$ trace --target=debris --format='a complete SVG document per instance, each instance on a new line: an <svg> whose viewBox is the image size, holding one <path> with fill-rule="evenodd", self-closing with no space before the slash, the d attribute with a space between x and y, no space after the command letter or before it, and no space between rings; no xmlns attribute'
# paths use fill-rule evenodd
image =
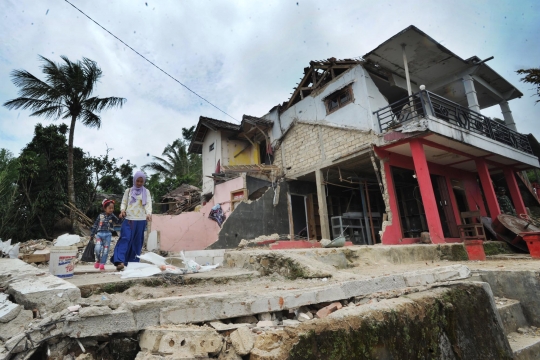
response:
<svg viewBox="0 0 540 360"><path fill-rule="evenodd" d="M249 354L254 345L254 338L253 334L249 328L245 327L241 327L236 330L230 334L230 339L232 343L233 348L235 349L236 353L242 356Z"/></svg>
<svg viewBox="0 0 540 360"><path fill-rule="evenodd" d="M342 308L342 307L341 303L337 302L335 302L323 308L321 308L318 312L317 310L316 316L319 318L324 318L331 314L332 313Z"/></svg>
<svg viewBox="0 0 540 360"><path fill-rule="evenodd" d="M77 235L71 235L66 233L66 234L60 236L53 242L54 246L69 246L73 245L78 244L81 242L81 238Z"/></svg>
<svg viewBox="0 0 540 360"><path fill-rule="evenodd" d="M275 325L273 321L260 321L257 323L257 327L261 328L262 327L270 327L275 326Z"/></svg>
<svg viewBox="0 0 540 360"><path fill-rule="evenodd" d="M297 320L300 322L302 322L310 320L314 317L313 316L311 313L299 313L297 317Z"/></svg>
<svg viewBox="0 0 540 360"><path fill-rule="evenodd" d="M319 241L322 247L325 247L331 243L331 240L327 239L323 239Z"/></svg>
<svg viewBox="0 0 540 360"><path fill-rule="evenodd" d="M299 322L301 321L290 319L285 319L287 320L283 320L283 325L286 326L295 326L301 323Z"/></svg>
<svg viewBox="0 0 540 360"><path fill-rule="evenodd" d="M261 321L271 321L272 319L272 315L269 313L262 313L258 315L258 319Z"/></svg>
<svg viewBox="0 0 540 360"><path fill-rule="evenodd" d="M235 319L234 322L236 324L245 324L243 323L252 324L257 324L258 321L256 317L252 315L247 315L249 316L243 316Z"/></svg>

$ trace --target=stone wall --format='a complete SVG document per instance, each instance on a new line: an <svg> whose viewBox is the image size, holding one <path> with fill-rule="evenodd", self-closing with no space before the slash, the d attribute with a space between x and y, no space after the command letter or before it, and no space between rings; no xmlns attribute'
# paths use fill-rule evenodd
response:
<svg viewBox="0 0 540 360"><path fill-rule="evenodd" d="M274 164L281 167L287 176L292 177L309 172L326 164L331 164L333 160L337 159L362 148L372 143L376 142L377 137L372 131L364 131L352 128L338 127L322 124L317 124L302 122L296 122L291 125L290 130L286 133L282 142L275 152L274 160Z"/></svg>

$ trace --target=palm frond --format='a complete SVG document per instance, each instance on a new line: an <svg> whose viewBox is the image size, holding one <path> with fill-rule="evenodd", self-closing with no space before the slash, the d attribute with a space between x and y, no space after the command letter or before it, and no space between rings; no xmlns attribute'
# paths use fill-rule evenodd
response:
<svg viewBox="0 0 540 360"><path fill-rule="evenodd" d="M83 109L80 114L79 118L84 125L90 127L94 127L98 129L100 128L101 124L101 118L97 115L90 111L86 109Z"/></svg>
<svg viewBox="0 0 540 360"><path fill-rule="evenodd" d="M169 170L165 168L162 164L156 162L152 162L143 166L142 167L143 170L150 169L160 173L163 174L171 176L172 175Z"/></svg>
<svg viewBox="0 0 540 360"><path fill-rule="evenodd" d="M12 70L11 75L12 82L19 88L18 92L20 97L24 97L42 99L54 100L58 100L61 98L62 94L45 82L39 79L27 71L23 70Z"/></svg>
<svg viewBox="0 0 540 360"><path fill-rule="evenodd" d="M87 58L83 58L82 64L82 68L84 73L85 81L85 85L82 90L82 94L84 98L88 98L92 93L95 85L102 76L102 70L98 67L96 62Z"/></svg>
<svg viewBox="0 0 540 360"><path fill-rule="evenodd" d="M114 97L100 98L96 97L92 97L87 99L82 102L83 108L87 109L90 111L95 112L93 111L100 112L103 110L115 107L121 108L126 101L126 98Z"/></svg>
<svg viewBox="0 0 540 360"><path fill-rule="evenodd" d="M42 66L42 70L46 77L47 83L54 89L55 89L65 97L69 96L71 92L71 88L68 80L65 74L61 65L57 64L51 60L40 55L40 60L44 63Z"/></svg>
<svg viewBox="0 0 540 360"><path fill-rule="evenodd" d="M34 112L30 115L32 116L43 115L47 118L59 118L65 108L62 104L55 101L51 101L39 99L23 97L20 97L15 99L7 101L3 105L10 109L28 109Z"/></svg>

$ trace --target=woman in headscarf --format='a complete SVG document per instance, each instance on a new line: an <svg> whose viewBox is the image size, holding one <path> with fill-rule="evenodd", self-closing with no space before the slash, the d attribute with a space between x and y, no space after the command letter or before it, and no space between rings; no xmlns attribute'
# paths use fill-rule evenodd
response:
<svg viewBox="0 0 540 360"><path fill-rule="evenodd" d="M121 235L116 245L112 261L118 270L122 270L129 262L140 262L137 256L141 254L144 240L144 232L148 221L151 221L152 207L151 194L144 186L146 179L145 173L141 171L137 171L134 175L133 180L133 187L127 189L124 194L121 205L121 209L120 218L126 217L121 228Z"/></svg>

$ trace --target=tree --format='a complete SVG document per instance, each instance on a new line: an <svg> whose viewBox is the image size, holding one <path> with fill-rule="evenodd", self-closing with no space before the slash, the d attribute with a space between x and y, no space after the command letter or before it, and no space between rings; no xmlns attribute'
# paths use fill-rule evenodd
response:
<svg viewBox="0 0 540 360"><path fill-rule="evenodd" d="M5 149L0 149L0 238L4 237L6 239L12 238L15 231L14 222L16 222L17 216L17 210L15 206L15 199L18 197L17 184L19 168L17 159L13 157L12 153Z"/></svg>
<svg viewBox="0 0 540 360"><path fill-rule="evenodd" d="M186 142L191 142L195 131L195 126L193 126L189 128L182 128L182 136Z"/></svg>
<svg viewBox="0 0 540 360"><path fill-rule="evenodd" d="M187 144L181 139L177 139L171 144L169 144L165 147L161 157L154 156L154 161L141 167L144 170L149 169L155 171L164 179L171 178L183 183L189 183L197 186L200 179L198 157L194 157L187 153Z"/></svg>
<svg viewBox="0 0 540 360"><path fill-rule="evenodd" d="M3 104L9 109L28 109L32 111L31 116L41 116L55 120L60 118L72 120L69 129L69 142L67 156L67 168L68 198L71 203L76 204L74 172L74 133L76 121L80 120L84 126L100 128L101 124L101 119L98 113L109 108L120 107L125 103L126 99L118 97L100 98L96 96L92 96L95 89L96 84L102 76L102 70L98 67L96 62L86 58L81 61L72 62L66 56L61 56L63 63L56 63L40 55L42 63L42 70L45 75L45 82L25 70L14 70L11 74L12 81L19 89L19 97L8 101ZM74 214L71 218L73 225Z"/></svg>
<svg viewBox="0 0 540 360"><path fill-rule="evenodd" d="M13 237L22 240L41 238L52 238L55 223L62 217L62 213L66 211L67 193L68 184L66 159L68 151L67 138L68 126L64 124L44 126L37 123L32 141L24 147L18 159L19 175L17 184L19 196L15 200L15 207L18 213L16 226L17 230ZM87 157L82 149L74 147L74 176L75 186L81 189L92 189L90 164L92 160ZM80 190L75 205L81 207L86 204L88 193Z"/></svg>
<svg viewBox="0 0 540 360"><path fill-rule="evenodd" d="M529 69L521 69L516 71L517 73L521 75L526 75L519 80L523 82L532 84L536 86L537 97L538 96L540 97L540 68L533 68ZM538 101L537 99L536 102L540 102L540 98Z"/></svg>

